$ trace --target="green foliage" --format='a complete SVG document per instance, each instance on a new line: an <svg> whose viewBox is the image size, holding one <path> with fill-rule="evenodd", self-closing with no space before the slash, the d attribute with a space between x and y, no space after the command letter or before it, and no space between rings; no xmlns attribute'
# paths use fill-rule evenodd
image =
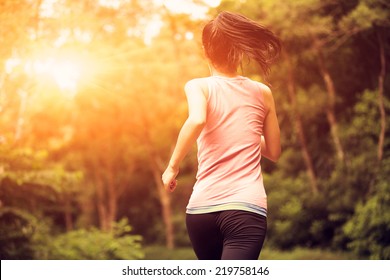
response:
<svg viewBox="0 0 390 280"><path fill-rule="evenodd" d="M35 255L34 250L34 245L37 240L38 239L43 236L48 237L48 225L43 219L39 219L31 214L18 208L2 207L0 210L0 259L33 259Z"/></svg>
<svg viewBox="0 0 390 280"><path fill-rule="evenodd" d="M355 32L359 30L368 30L376 27L377 26L385 26L389 27L390 25L388 3L387 6L383 1L377 0L360 0L355 7L349 14L343 17L339 24L342 29L346 30L351 30Z"/></svg>
<svg viewBox="0 0 390 280"><path fill-rule="evenodd" d="M43 245L41 244L36 247L35 257L39 259L51 259L74 260L107 260L114 259L131 260L143 258L144 254L141 247L141 236L128 234L131 232L131 228L128 224L127 220L123 219L114 225L113 231L105 232L95 228L74 230L51 238Z"/></svg>
<svg viewBox="0 0 390 280"><path fill-rule="evenodd" d="M390 169L390 160L387 158L387 167L384 163L381 178L380 179L375 186L375 193L366 201L357 205L355 213L351 219L347 222L343 228L346 235L350 240L348 247L355 253L362 256L367 256L371 259L390 259L390 183L389 179Z"/></svg>
<svg viewBox="0 0 390 280"><path fill-rule="evenodd" d="M95 228L74 230L60 234L53 232L53 227L50 221L41 217L37 217L25 211L13 208L2 208L0 212L0 259L61 259L65 260L100 259L126 259L124 260L142 259L144 255L141 245L142 238L138 235L129 234L132 230L127 220L123 219L114 225L113 230L109 232L105 232Z"/></svg>
<svg viewBox="0 0 390 280"><path fill-rule="evenodd" d="M352 145L350 151L353 152L353 156L367 156L367 153L360 153L360 149L364 147L367 151L369 153L375 154L375 147L380 128L380 123L378 122L379 114L377 102L377 90L365 90L364 92L358 95L357 101L353 108L353 119L345 125L345 129L343 135L348 145ZM390 109L390 104L389 100L385 99L385 105L386 109Z"/></svg>
<svg viewBox="0 0 390 280"><path fill-rule="evenodd" d="M270 244L279 248L290 248L298 244L306 243L306 240L309 241L307 229L304 231L299 229L303 226L305 216L302 212L304 206L303 202L300 198L307 192L308 184L304 175L297 178L288 177L286 178L279 172L274 172L271 176L264 175L264 183L267 189L268 201L268 224L267 239Z"/></svg>

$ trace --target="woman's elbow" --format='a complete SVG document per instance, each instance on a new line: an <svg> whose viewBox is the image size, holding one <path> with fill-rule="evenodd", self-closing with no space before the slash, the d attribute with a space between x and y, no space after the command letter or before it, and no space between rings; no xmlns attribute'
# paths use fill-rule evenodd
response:
<svg viewBox="0 0 390 280"><path fill-rule="evenodd" d="M192 126L198 128L202 128L204 127L206 123L206 119L204 118L188 118L187 121Z"/></svg>
<svg viewBox="0 0 390 280"><path fill-rule="evenodd" d="M269 154L269 157L268 157L271 161L276 163L279 159L281 155L281 148L280 148L278 149L277 149L273 151Z"/></svg>

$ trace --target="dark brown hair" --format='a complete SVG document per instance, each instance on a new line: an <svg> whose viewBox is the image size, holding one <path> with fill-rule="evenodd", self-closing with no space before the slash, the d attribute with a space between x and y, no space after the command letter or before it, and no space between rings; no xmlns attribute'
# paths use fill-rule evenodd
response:
<svg viewBox="0 0 390 280"><path fill-rule="evenodd" d="M268 74L270 65L281 52L281 41L274 33L258 23L242 15L225 11L220 13L217 17L205 25L202 35L202 41L206 55L213 65L219 70L229 72L235 72L240 64L244 56L257 62L261 68L264 74Z"/></svg>

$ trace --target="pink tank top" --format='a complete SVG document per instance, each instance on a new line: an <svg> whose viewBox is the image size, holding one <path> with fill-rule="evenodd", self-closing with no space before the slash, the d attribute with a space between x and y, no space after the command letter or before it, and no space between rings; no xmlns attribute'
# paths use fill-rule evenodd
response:
<svg viewBox="0 0 390 280"><path fill-rule="evenodd" d="M194 187L187 208L187 213L204 213L222 210L245 210L258 209L253 212L257 212L267 208L267 200L262 178L260 162L261 156L261 138L264 120L266 113L263 95L260 89L259 83L242 76L231 78L216 76L207 77L209 93L207 104L207 119L206 124L197 141L198 147L198 170Z"/></svg>

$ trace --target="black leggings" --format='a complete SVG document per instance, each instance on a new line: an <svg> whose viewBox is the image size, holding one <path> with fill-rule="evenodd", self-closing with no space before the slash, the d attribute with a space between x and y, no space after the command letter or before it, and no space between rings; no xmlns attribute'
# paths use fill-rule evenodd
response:
<svg viewBox="0 0 390 280"><path fill-rule="evenodd" d="M247 211L237 210L228 210L224 211L202 214L186 214L186 220L187 230L195 253L198 259L203 260L214 260L218 259L227 260L258 260L265 238L267 227L267 220L265 216Z"/></svg>

